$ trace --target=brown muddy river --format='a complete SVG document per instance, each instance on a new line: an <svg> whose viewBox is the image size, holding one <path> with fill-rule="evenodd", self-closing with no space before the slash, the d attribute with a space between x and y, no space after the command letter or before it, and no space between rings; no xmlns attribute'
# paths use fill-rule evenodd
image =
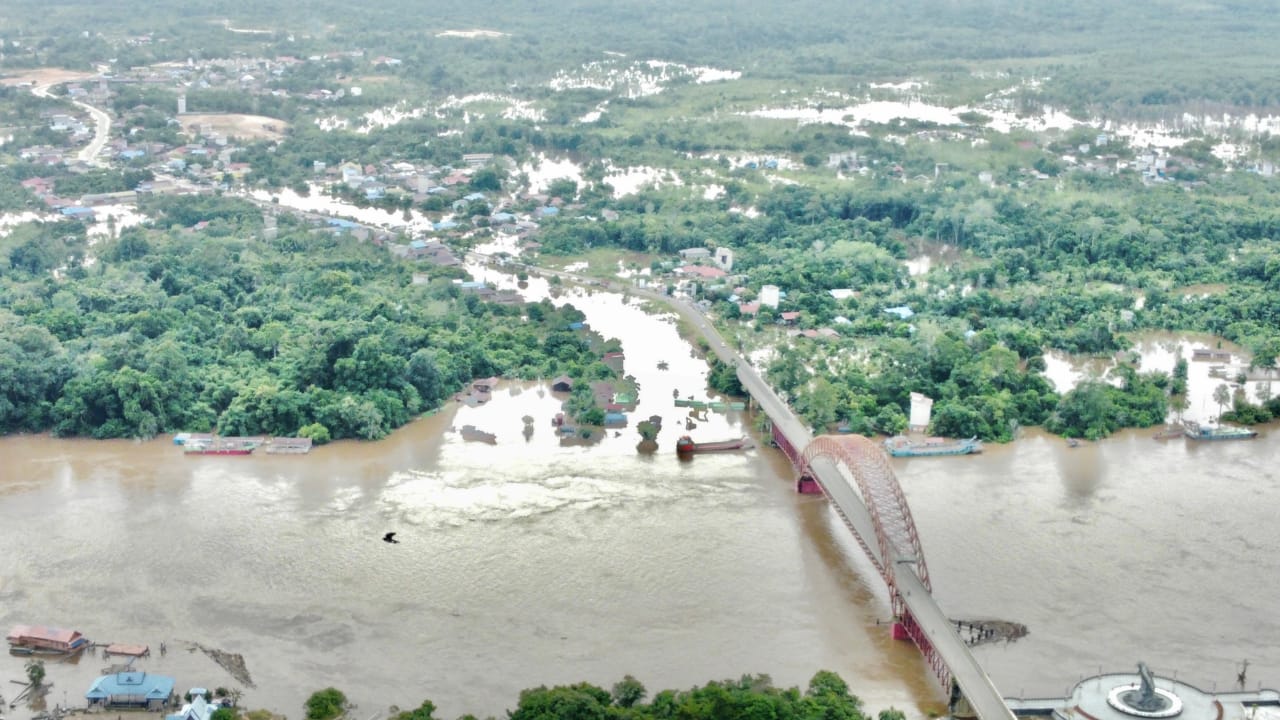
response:
<svg viewBox="0 0 1280 720"><path fill-rule="evenodd" d="M503 715L524 687L584 680L608 686L630 672L653 692L751 673L769 673L779 685L803 684L819 668L840 671L872 713L894 704L916 719L940 708L941 695L913 647L889 639L884 585L825 501L792 493L790 470L778 452L764 449L678 461L672 452L684 411L672 407L672 391L704 397L704 367L666 321L606 294L574 299L596 329L623 339L627 370L641 382L641 403L629 427L590 446L562 446L549 425L560 401L541 384L504 385L485 407L454 406L376 443L337 442L304 456L186 457L166 438L140 443L9 437L0 442L0 622L69 626L100 642L148 642L154 653L136 666L177 676L177 687L245 687L244 703L298 717L309 692L333 684L357 702L360 720L431 698L441 717ZM1034 432L980 456L893 461L917 521L940 605L954 618L999 618L1028 624L1029 637L977 650L980 660L1006 695L1059 695L1082 676L1148 662L1155 671L1226 690L1247 657L1250 685L1280 686L1279 560L1280 430L1256 440L1194 445L1137 432L1073 449ZM50 664L48 704L83 705L83 693L107 662L88 654L74 664ZM750 431L748 416L712 412L692 431L697 440L723 439ZM188 642L242 654L256 686L242 686ZM653 413L667 421L655 455L637 454L634 422ZM454 429L468 423L497 434L497 445L467 443ZM2 656L3 679L21 678L23 658ZM525 414L536 418L530 438L521 433ZM398 546L380 541L386 531L398 532Z"/></svg>

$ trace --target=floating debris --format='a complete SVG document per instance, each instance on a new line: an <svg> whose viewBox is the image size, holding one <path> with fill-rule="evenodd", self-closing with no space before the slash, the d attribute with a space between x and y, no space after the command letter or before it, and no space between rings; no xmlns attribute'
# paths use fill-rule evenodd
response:
<svg viewBox="0 0 1280 720"><path fill-rule="evenodd" d="M971 647L1000 641L1011 642L1027 635L1029 630L1025 624L996 620L953 620L957 632L962 640Z"/></svg>
<svg viewBox="0 0 1280 720"><path fill-rule="evenodd" d="M228 652L215 648L209 648L197 643L190 643L189 650L199 650L209 657L232 676L237 681L250 688L257 687L252 680L242 655Z"/></svg>

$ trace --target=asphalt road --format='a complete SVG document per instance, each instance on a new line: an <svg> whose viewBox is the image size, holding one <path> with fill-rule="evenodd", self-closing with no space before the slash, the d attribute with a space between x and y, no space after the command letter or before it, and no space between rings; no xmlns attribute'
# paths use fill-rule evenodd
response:
<svg viewBox="0 0 1280 720"><path fill-rule="evenodd" d="M106 112L84 102L72 100L72 103L89 113L94 120L95 126L95 132L94 137L89 144L78 153L78 160L100 166L106 166L107 162L100 156L108 141L111 124L111 118ZM53 97L50 91L51 85L40 85L32 88L32 93L40 97L49 98Z"/></svg>

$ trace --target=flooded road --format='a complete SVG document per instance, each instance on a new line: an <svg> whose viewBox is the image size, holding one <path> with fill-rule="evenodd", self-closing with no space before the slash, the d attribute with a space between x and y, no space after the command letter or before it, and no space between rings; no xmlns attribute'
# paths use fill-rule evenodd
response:
<svg viewBox="0 0 1280 720"><path fill-rule="evenodd" d="M678 336L673 321L604 293L572 299L601 334L622 338L628 372L640 381L640 404L629 427L589 445L562 445L549 424L561 401L542 384L503 384L486 406L452 406L375 443L339 442L304 456L186 457L165 438L143 443L0 438L0 622L72 626L97 641L150 643L154 653L137 666L178 676L178 687L243 687L245 703L297 717L309 692L332 684L348 693L363 716L432 699L445 717L503 715L524 687L587 680L607 687L630 672L653 692L751 673L769 673L779 685L804 684L819 668L841 672L872 714L893 704L917 719L939 709L941 696L915 649L889 639L887 598L880 579L823 499L794 495L786 462L772 449L676 460L673 449L685 411L672 407L672 392L705 398L705 366ZM1081 676L1147 661L1159 673L1225 689L1246 657L1251 680L1280 686L1280 604L1268 582L1280 572L1280 537L1271 518L1280 502L1280 430L1254 441L1195 445L1133 433L1076 448L1034 433L977 457L893 461L922 535L939 604L953 617L1023 621L1031 634L1016 643L979 648L979 658L1006 695L1059 695ZM73 665L49 665L50 704L82 705L84 692L107 662L87 655ZM749 415L710 413L697 421L694 439L714 441L751 431ZM242 654L255 686L242 686L188 642ZM634 422L655 413L665 419L657 454L639 454ZM497 435L497 444L467 443L455 429L469 423ZM9 678L22 677L22 659L3 655L0 664ZM399 546L380 541L387 531L397 531ZM526 439L522 415L536 419Z"/></svg>

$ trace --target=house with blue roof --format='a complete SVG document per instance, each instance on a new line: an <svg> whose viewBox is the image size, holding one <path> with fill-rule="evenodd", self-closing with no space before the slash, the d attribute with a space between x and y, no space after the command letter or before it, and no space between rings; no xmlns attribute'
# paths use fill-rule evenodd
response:
<svg viewBox="0 0 1280 720"><path fill-rule="evenodd" d="M548 217L559 215L559 208L552 206L545 206L538 209L539 216Z"/></svg>
<svg viewBox="0 0 1280 720"><path fill-rule="evenodd" d="M148 673L140 671L133 671L104 675L95 679L85 695L89 708L142 708L148 710L160 710L172 701L175 682L173 677Z"/></svg>
<svg viewBox="0 0 1280 720"><path fill-rule="evenodd" d="M908 306L904 305L895 307L885 308L883 312L896 316L902 320L907 320L914 316L914 311Z"/></svg>

